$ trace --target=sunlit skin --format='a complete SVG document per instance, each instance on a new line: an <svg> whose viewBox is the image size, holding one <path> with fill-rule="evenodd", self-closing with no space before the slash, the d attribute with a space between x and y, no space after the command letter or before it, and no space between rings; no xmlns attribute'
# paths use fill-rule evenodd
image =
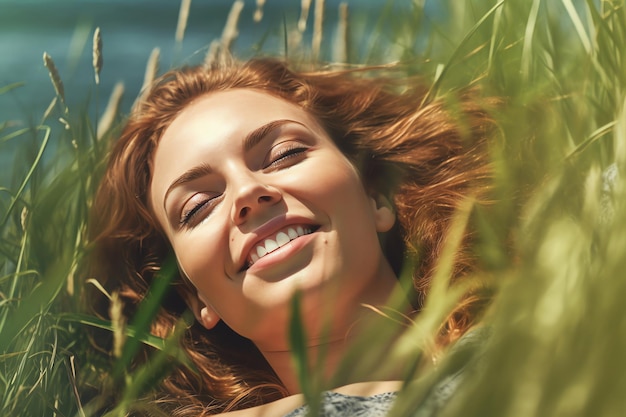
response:
<svg viewBox="0 0 626 417"><path fill-rule="evenodd" d="M299 392L291 366L287 333L293 294L298 288L302 293L302 313L311 348L325 344L331 347L329 355L339 354L350 330L366 310L362 304L384 304L397 281L381 250L377 234L387 232L395 221L393 210L365 190L356 169L340 151L315 119L300 107L261 91L239 89L210 93L195 100L178 115L162 135L154 157L150 200L152 208L176 254L180 268L197 289L198 299L193 306L199 321L209 330L221 319L235 331L253 341L291 392ZM256 247L267 239L284 245L264 256ZM329 332L322 331L325 323L332 323Z"/></svg>

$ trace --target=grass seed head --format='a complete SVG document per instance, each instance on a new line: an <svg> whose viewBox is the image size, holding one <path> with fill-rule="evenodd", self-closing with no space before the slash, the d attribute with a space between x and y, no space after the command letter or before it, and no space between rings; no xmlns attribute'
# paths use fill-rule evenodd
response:
<svg viewBox="0 0 626 417"><path fill-rule="evenodd" d="M311 0L302 0L301 7L301 12L300 17L298 23L298 28L300 32L304 32L306 29L306 24L311 4Z"/></svg>
<svg viewBox="0 0 626 417"><path fill-rule="evenodd" d="M257 0L257 7L255 11L253 19L255 22L259 22L262 20L263 16L263 8L265 4L265 0Z"/></svg>
<svg viewBox="0 0 626 417"><path fill-rule="evenodd" d="M141 88L140 93L132 107L136 107L137 103L141 101L145 96L148 92L150 87L154 81L157 75L159 70L160 56L160 48L157 47L152 50L148 60L146 66L143 83Z"/></svg>
<svg viewBox="0 0 626 417"><path fill-rule="evenodd" d="M124 90L124 85L122 82L118 82L114 87L113 91L110 97L106 108L98 122L98 129L97 138L101 139L106 132L112 128L115 117L118 112L120 105L121 100L123 96Z"/></svg>
<svg viewBox="0 0 626 417"><path fill-rule="evenodd" d="M63 83L60 76L57 68L51 56L46 52L44 52L43 57L45 67L47 68L54 88L57 95L64 104L65 102L65 93Z"/></svg>
<svg viewBox="0 0 626 417"><path fill-rule="evenodd" d="M121 357L126 338L125 330L126 326L126 320L122 312L123 310L123 303L118 293L114 292L112 295L109 312L113 329L113 338L114 340L113 353L116 358L120 358Z"/></svg>
<svg viewBox="0 0 626 417"><path fill-rule="evenodd" d="M102 41L99 26L95 30L93 38L93 54L92 52L93 58L92 63L94 70L95 80L96 84L99 84L99 75L101 71L103 65L102 48Z"/></svg>
<svg viewBox="0 0 626 417"><path fill-rule="evenodd" d="M312 41L312 53L314 60L318 59L320 55L322 42L323 23L324 13L324 0L318 0L315 2L314 17L314 21Z"/></svg>
<svg viewBox="0 0 626 417"><path fill-rule="evenodd" d="M180 6L178 19L175 37L176 42L182 42L184 38L184 35L187 24L189 13L190 8L191 0L182 0Z"/></svg>
<svg viewBox="0 0 626 417"><path fill-rule="evenodd" d="M230 51L232 44L239 34L238 29L238 23L241 12L244 6L244 2L240 0L236 0L233 4L230 11L225 25L223 30L221 39L222 47L222 51Z"/></svg>

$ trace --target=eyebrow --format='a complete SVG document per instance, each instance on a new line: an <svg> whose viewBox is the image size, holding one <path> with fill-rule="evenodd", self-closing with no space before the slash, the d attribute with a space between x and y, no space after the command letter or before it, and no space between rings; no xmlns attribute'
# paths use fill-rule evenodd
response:
<svg viewBox="0 0 626 417"><path fill-rule="evenodd" d="M166 201L169 194L177 187L186 183L190 182L207 175L212 172L212 168L207 164L202 164L187 171L177 178L168 188L165 194L164 198L164 202Z"/></svg>
<svg viewBox="0 0 626 417"><path fill-rule="evenodd" d="M248 151L258 144L262 140L274 130L285 124L294 123L303 125L299 122L287 119L278 119L270 122L255 129L246 135L243 141L244 150Z"/></svg>
<svg viewBox="0 0 626 417"><path fill-rule="evenodd" d="M247 134L243 140L243 149L247 152L255 146L273 131L285 124L293 123L304 126L302 123L292 120L286 119L278 119L270 122L255 129ZM201 165L191 168L173 181L168 188L164 196L164 205L167 200L168 195L177 187L207 175L213 172L212 168L207 164L201 164Z"/></svg>

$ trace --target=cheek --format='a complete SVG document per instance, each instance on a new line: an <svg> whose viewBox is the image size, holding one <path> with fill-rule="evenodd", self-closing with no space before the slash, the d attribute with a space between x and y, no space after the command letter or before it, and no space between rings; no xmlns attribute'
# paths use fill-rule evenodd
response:
<svg viewBox="0 0 626 417"><path fill-rule="evenodd" d="M175 252L179 263L179 266L194 285L201 292L213 282L212 275L224 272L224 257L225 253L217 238L209 232L203 233L199 228L196 232L188 236L183 240L176 242L173 246Z"/></svg>
<svg viewBox="0 0 626 417"><path fill-rule="evenodd" d="M319 164L319 169L312 170L308 169L296 178L293 178L293 185L317 198L319 203L330 202L335 202L338 204L346 203L352 201L353 205L357 200L360 202L365 200L362 182L356 170L348 161L343 158L336 157L330 158Z"/></svg>
<svg viewBox="0 0 626 417"><path fill-rule="evenodd" d="M350 167L335 165L335 167L318 176L318 181L312 182L309 189L308 197L313 207L317 207L328 215L333 228L337 231L343 258L348 262L354 258L360 259L364 256L372 256L380 247L376 226L376 221L373 208L370 199L367 195L358 174Z"/></svg>
<svg viewBox="0 0 626 417"><path fill-rule="evenodd" d="M339 213L350 213L351 216L358 217L360 221L364 220L363 216L367 216L371 213L369 202L360 178L356 172L352 167L345 167L337 166L336 169L330 169L320 182L319 192L321 197L328 204Z"/></svg>

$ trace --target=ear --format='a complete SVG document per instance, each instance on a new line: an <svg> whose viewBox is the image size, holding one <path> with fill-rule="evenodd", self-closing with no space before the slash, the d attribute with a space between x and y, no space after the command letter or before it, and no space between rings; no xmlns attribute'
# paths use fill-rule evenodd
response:
<svg viewBox="0 0 626 417"><path fill-rule="evenodd" d="M396 217L393 207L389 199L385 196L379 193L371 197L370 197L375 218L376 228L377 232L382 233L389 231L395 223Z"/></svg>
<svg viewBox="0 0 626 417"><path fill-rule="evenodd" d="M177 262L180 274L184 284L181 294L189 308L191 309L197 321L201 323L206 329L210 330L216 326L220 319L219 315L215 311L206 300L203 300L203 296L199 295L195 287L182 267L181 263L177 258Z"/></svg>
<svg viewBox="0 0 626 417"><path fill-rule="evenodd" d="M215 311L215 310L206 303L200 299L200 298L197 294L187 298L187 303L196 318L206 329L210 330L214 328L218 323L220 319L219 315Z"/></svg>

